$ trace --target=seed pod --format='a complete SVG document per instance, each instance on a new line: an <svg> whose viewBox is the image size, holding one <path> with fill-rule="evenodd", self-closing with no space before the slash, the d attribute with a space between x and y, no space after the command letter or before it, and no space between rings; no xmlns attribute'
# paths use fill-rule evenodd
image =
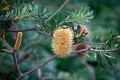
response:
<svg viewBox="0 0 120 80"><path fill-rule="evenodd" d="M70 54L71 50L72 44L73 35L71 29L69 28L63 28L59 27L58 30L57 28L53 34L52 45L52 46L54 53L60 57L66 57Z"/></svg>
<svg viewBox="0 0 120 80"><path fill-rule="evenodd" d="M17 38L14 46L13 51L16 52L18 51L21 44L22 36L22 32L18 32Z"/></svg>

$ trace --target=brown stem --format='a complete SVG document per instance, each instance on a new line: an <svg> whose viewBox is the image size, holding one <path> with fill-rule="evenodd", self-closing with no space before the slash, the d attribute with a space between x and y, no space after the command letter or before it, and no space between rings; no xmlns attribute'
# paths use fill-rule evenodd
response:
<svg viewBox="0 0 120 80"><path fill-rule="evenodd" d="M0 33L0 38L2 35L5 31L4 29L3 29Z"/></svg>
<svg viewBox="0 0 120 80"><path fill-rule="evenodd" d="M42 63L38 65L32 69L24 73L19 76L18 76L17 80L19 80L26 75L30 74L31 73L40 68L51 61L57 58L59 56L56 55L54 56Z"/></svg>
<svg viewBox="0 0 120 80"><path fill-rule="evenodd" d="M73 57L71 56L76 56L77 54L76 53L87 51L92 51L101 53L102 52L112 52L116 51L120 49L120 47L118 48L113 49L109 50L101 50L93 49L89 47L89 48L84 49L72 52L70 53L73 53L69 56Z"/></svg>
<svg viewBox="0 0 120 80"><path fill-rule="evenodd" d="M6 47L10 49L12 52L12 49L8 43L4 40L0 38L0 40L1 40L5 43Z"/></svg>
<svg viewBox="0 0 120 80"><path fill-rule="evenodd" d="M56 15L66 4L69 0L66 0L59 8L55 13L54 11L54 14L49 17L46 21L48 21Z"/></svg>
<svg viewBox="0 0 120 80"><path fill-rule="evenodd" d="M5 49L0 49L0 51L5 52L9 54L12 54L13 52L14 51L10 51Z"/></svg>
<svg viewBox="0 0 120 80"><path fill-rule="evenodd" d="M9 29L5 31L9 32L21 32L32 31L36 31L36 28L27 28L29 29L19 30L11 30Z"/></svg>
<svg viewBox="0 0 120 80"><path fill-rule="evenodd" d="M52 36L52 33L49 33L45 31L41 31L34 27L35 28L31 28L20 30L13 30L9 29L5 31L8 32L24 32L31 31L35 31L41 34L46 34L44 35Z"/></svg>
<svg viewBox="0 0 120 80"><path fill-rule="evenodd" d="M120 46L119 48L108 50L99 50L90 48L90 51L99 52L111 52L116 51L120 49Z"/></svg>
<svg viewBox="0 0 120 80"><path fill-rule="evenodd" d="M83 42L86 44L94 44L101 45L105 45L107 43L99 43L101 42L97 43L89 42Z"/></svg>
<svg viewBox="0 0 120 80"><path fill-rule="evenodd" d="M19 75L23 75L22 74L17 62L16 53L14 53L12 54L15 66L19 73Z"/></svg>

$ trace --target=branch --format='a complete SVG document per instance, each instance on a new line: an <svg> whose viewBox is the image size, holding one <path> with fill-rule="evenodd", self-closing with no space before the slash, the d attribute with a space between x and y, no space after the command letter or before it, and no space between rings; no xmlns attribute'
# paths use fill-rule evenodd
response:
<svg viewBox="0 0 120 80"><path fill-rule="evenodd" d="M37 32L41 34L47 35L52 37L53 34L51 33L49 33L45 31L41 31L36 29L36 33Z"/></svg>
<svg viewBox="0 0 120 80"><path fill-rule="evenodd" d="M13 30L9 29L5 31L7 32L23 32L32 31L36 31L36 28L27 28L29 29L17 30Z"/></svg>
<svg viewBox="0 0 120 80"><path fill-rule="evenodd" d="M14 51L10 51L5 49L0 49L0 51L5 52L9 54L12 54L13 52Z"/></svg>
<svg viewBox="0 0 120 80"><path fill-rule="evenodd" d="M52 33L49 33L45 31L42 31L38 30L35 26L34 28L30 28L21 30L13 30L9 29L5 31L8 32L24 32L31 31L35 31L41 34L48 35L48 36L52 36Z"/></svg>
<svg viewBox="0 0 120 80"><path fill-rule="evenodd" d="M6 45L10 50L11 51L4 49L0 50L3 51L7 53L12 54L15 66L17 69L20 75L22 74L17 63L16 53L14 53L12 49L9 45L5 40L1 39Z"/></svg>
<svg viewBox="0 0 120 80"><path fill-rule="evenodd" d="M19 76L18 76L17 80L19 80L26 75L30 74L31 73L40 68L51 61L59 57L56 55L51 58L42 63L38 65L32 69L24 73ZM87 49L78 50L80 51L70 52L73 54L70 54L70 57L77 55L76 53L86 51L91 51L104 52L108 52L117 51L119 49L120 49L120 48L119 48L108 50L97 50L90 48L85 48Z"/></svg>
<svg viewBox="0 0 120 80"><path fill-rule="evenodd" d="M0 40L1 40L5 43L6 47L10 49L12 52L12 49L8 43L4 40L0 38Z"/></svg>
<svg viewBox="0 0 120 80"><path fill-rule="evenodd" d="M120 47L115 49L105 50L101 50L93 49L89 47L89 48L84 49L72 52L71 51L70 57L76 56L77 54L76 53L84 52L85 51L89 51L100 52L100 53L103 52L111 52L118 51L120 48Z"/></svg>
<svg viewBox="0 0 120 80"><path fill-rule="evenodd" d="M108 50L99 50L90 48L90 51L99 52L111 52L116 51L120 49L120 46L119 48Z"/></svg>
<svg viewBox="0 0 120 80"><path fill-rule="evenodd" d="M19 75L23 75L22 74L19 67L17 62L16 53L14 53L12 54L15 66L19 73Z"/></svg>
<svg viewBox="0 0 120 80"><path fill-rule="evenodd" d="M59 56L56 55L42 63L38 65L32 69L22 74L17 63L16 54L11 52L13 51L12 50L10 46L9 48L11 49L11 51L3 50L4 51L8 53L12 53L14 61L16 67L20 75L21 76L18 76L17 80L18 80L25 76L26 75L30 74L31 73L39 68L40 68L51 61L57 58ZM89 48L84 49L73 52L71 52L76 54L70 54L70 57L77 55L76 53L85 51L89 51L102 52L111 52L116 51L120 49L120 47L115 49L107 50L101 50L93 49L89 47ZM8 47L10 45L6 44L8 43L3 40ZM25 31L27 30L22 30Z"/></svg>
<svg viewBox="0 0 120 80"><path fill-rule="evenodd" d="M5 31L4 29L3 29L0 33L0 38L2 35Z"/></svg>
<svg viewBox="0 0 120 80"><path fill-rule="evenodd" d="M24 73L19 76L18 76L17 80L19 80L26 75L30 74L31 73L40 68L51 61L57 58L59 56L56 55L54 56L42 63L38 65L32 69Z"/></svg>
<svg viewBox="0 0 120 80"><path fill-rule="evenodd" d="M101 45L105 45L107 43L101 43L103 42L99 43L101 42L97 43L89 42L83 42L86 44L94 44Z"/></svg>
<svg viewBox="0 0 120 80"><path fill-rule="evenodd" d="M86 48L86 49L79 50L77 51L71 52L70 57L76 56L77 54L78 53L86 51L90 51L90 48Z"/></svg>
<svg viewBox="0 0 120 80"><path fill-rule="evenodd" d="M69 0L66 0L59 8L54 14L49 17L46 21L48 21L56 15L66 4Z"/></svg>

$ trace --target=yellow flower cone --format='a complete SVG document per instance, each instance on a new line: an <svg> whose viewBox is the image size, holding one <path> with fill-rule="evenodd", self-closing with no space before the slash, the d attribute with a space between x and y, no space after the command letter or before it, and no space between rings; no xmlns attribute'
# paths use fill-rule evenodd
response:
<svg viewBox="0 0 120 80"><path fill-rule="evenodd" d="M72 40L73 39L72 36L73 38L72 32L70 28L64 28L58 27L60 28L56 29L53 35L52 44L52 46L54 53L60 57L67 57L70 53L71 52Z"/></svg>

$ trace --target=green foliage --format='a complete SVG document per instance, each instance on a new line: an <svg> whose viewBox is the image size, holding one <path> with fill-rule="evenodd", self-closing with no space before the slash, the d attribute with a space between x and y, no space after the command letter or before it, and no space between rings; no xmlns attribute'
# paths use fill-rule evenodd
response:
<svg viewBox="0 0 120 80"><path fill-rule="evenodd" d="M6 20L4 21L9 20L15 20L26 19L27 18L32 21L35 20L39 19L37 18L42 18L44 20L49 17L52 13L47 7L46 9L44 5L40 6L39 6L36 4L32 2L33 3L23 3L19 5L16 3L15 5L16 7L12 10L9 11L4 15L5 14L1 15L0 19L2 20Z"/></svg>
<svg viewBox="0 0 120 80"><path fill-rule="evenodd" d="M73 22L79 24L84 24L86 22L91 22L89 21L93 18L92 13L94 12L89 10L91 9L88 7L84 7L79 10L77 10L70 12L70 14L66 20L63 22Z"/></svg>

